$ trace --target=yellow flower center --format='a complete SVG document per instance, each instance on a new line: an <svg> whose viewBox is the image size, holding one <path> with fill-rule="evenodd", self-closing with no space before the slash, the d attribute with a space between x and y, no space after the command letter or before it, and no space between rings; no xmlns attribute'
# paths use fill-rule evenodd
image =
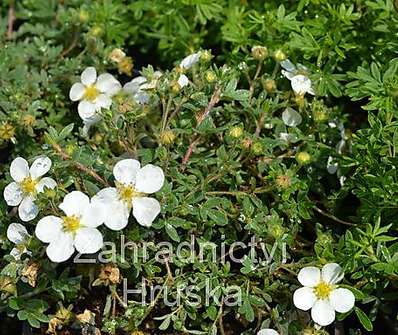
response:
<svg viewBox="0 0 398 335"><path fill-rule="evenodd" d="M333 285L327 283L322 281L314 288L314 292L318 299L327 299L332 291L333 289Z"/></svg>
<svg viewBox="0 0 398 335"><path fill-rule="evenodd" d="M26 177L25 180L24 178L20 184L20 186L22 190L25 194L30 194L35 193L36 189L37 181L32 179L31 177Z"/></svg>
<svg viewBox="0 0 398 335"><path fill-rule="evenodd" d="M93 85L91 85L86 87L84 95L85 99L90 100L88 101L93 101L98 97L100 93L98 89Z"/></svg>
<svg viewBox="0 0 398 335"><path fill-rule="evenodd" d="M130 185L118 184L117 187L120 199L126 203L130 206L133 198L142 196L142 194L141 193L136 191L134 187L135 186Z"/></svg>
<svg viewBox="0 0 398 335"><path fill-rule="evenodd" d="M63 219L63 223L64 229L66 232L74 233L81 227L80 220L77 216L72 215L74 216L66 216L61 219Z"/></svg>

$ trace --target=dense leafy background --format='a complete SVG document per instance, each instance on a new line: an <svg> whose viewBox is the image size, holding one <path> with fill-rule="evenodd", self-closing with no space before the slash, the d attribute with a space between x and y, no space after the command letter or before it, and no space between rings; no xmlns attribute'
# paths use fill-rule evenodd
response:
<svg viewBox="0 0 398 335"><path fill-rule="evenodd" d="M336 261L345 268L347 285L356 293L357 309L335 326L347 334L365 334L374 327L388 327L389 334L396 330L397 308L398 246L396 242L398 201L397 150L398 45L397 12L392 0L346 1L303 0L299 1L226 1L192 0L84 1L24 0L1 2L0 39L0 184L3 188L10 181L9 164L18 155L30 160L44 152L54 160L53 174L60 186L55 194L46 194L42 200L43 215L52 211L48 203L58 204L67 190L82 189L92 196L103 185L76 167L77 161L111 182L111 169L118 157L131 156L163 167L168 183L157 197L163 204L162 214L151 230L140 227L133 220L124 232L129 239L136 241L187 241L191 233L202 241L221 242L223 234L228 244L238 240L247 241L254 235L266 242L271 251L274 241L287 242L288 264L280 265L280 253L271 263L260 266L251 264L171 263L172 280L165 266L152 259L145 263L116 264L132 285L140 283L142 278L170 286L171 294L180 283L209 278L219 285L241 285L246 291L243 307L220 310L218 306L196 309L185 306L172 310L159 303L153 308L133 304L112 310L111 305L121 287L116 285L98 288L88 285L99 275L96 265L81 269L70 263L55 267L43 255L43 246L36 239L31 240L32 259L40 265L37 287L33 288L21 281L17 266L7 255L13 246L5 238L6 227L18 217L1 201L2 273L0 315L17 328L21 324L10 320L27 320L24 326L42 327L56 312L60 302L77 314L89 309L97 313L96 326L107 332L159 329L183 333L188 330L221 332L220 318L227 334L253 334L262 323L295 335L310 323L292 304L292 292L298 285L295 274L302 266ZM68 98L69 88L88 65L115 74L124 83L131 79L120 72L108 55L116 47L122 48L134 61L134 77L145 65L165 72L148 106L129 105L126 113L121 100L85 138L76 107ZM296 99L272 54L280 48L294 63L303 63L308 69L317 93L315 98ZM214 56L187 73L194 85L176 91L171 84L178 76L175 66L186 55L199 49L210 49ZM280 114L288 106L301 112L303 124L288 131L297 138L289 144L279 138L279 133L287 131ZM259 69L251 54L253 45L267 46L269 54ZM217 91L221 97L204 122L196 122ZM338 174L329 174L326 168L329 155L339 164ZM10 6L15 9L16 19L11 33L6 33ZM181 163L188 147L195 139L195 149L186 166ZM304 164L295 158L303 150L311 155L310 163ZM275 80L276 90L265 91L266 79ZM344 124L344 131L328 126L329 120ZM107 233L107 240L118 241L120 233ZM209 81L209 73L217 79ZM153 319L165 315L163 321ZM34 231L34 221L28 228ZM346 177L342 186L340 176Z"/></svg>

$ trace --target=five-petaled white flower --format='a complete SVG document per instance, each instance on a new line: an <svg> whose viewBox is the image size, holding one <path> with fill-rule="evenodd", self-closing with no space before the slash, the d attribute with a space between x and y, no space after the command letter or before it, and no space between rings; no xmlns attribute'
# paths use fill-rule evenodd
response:
<svg viewBox="0 0 398 335"><path fill-rule="evenodd" d="M201 52L196 52L186 57L181 61L180 66L182 68L187 69L191 68L194 65L199 62L201 54Z"/></svg>
<svg viewBox="0 0 398 335"><path fill-rule="evenodd" d="M30 253L27 249L27 245L31 236L23 225L18 223L11 223L8 228L7 231L7 236L8 240L9 240L15 244L15 247L11 250L10 255L11 255L17 260L19 260L24 253Z"/></svg>
<svg viewBox="0 0 398 335"><path fill-rule="evenodd" d="M273 329L267 328L266 329L262 329L256 334L259 335L279 335L279 333Z"/></svg>
<svg viewBox="0 0 398 335"><path fill-rule="evenodd" d="M157 192L162 188L164 181L164 174L161 168L150 164L141 167L139 161L132 159L125 159L120 161L114 166L113 173L116 180L116 187L105 188L99 192L93 198L93 202L97 202L101 204L106 208L108 213L105 219L105 225L112 230L120 230L127 226L131 209L135 218L139 224L149 227L160 212L160 204L156 199L148 197L145 195Z"/></svg>
<svg viewBox="0 0 398 335"><path fill-rule="evenodd" d="M58 184L50 177L40 178L50 170L52 163L48 157L43 156L36 159L30 168L27 161L19 156L13 160L10 166L10 172L13 182L6 186L3 193L5 200L9 206L19 206L18 211L20 219L26 222L34 219L37 215L39 210L37 206L34 202L37 194L43 192L45 187L53 189Z"/></svg>
<svg viewBox="0 0 398 335"><path fill-rule="evenodd" d="M311 316L315 323L321 326L326 326L332 323L335 319L335 312L344 313L348 312L354 307L355 301L354 294L349 290L345 288L339 288L336 284L343 279L344 275L340 266L335 263L330 263L323 266L322 270L316 267L306 267L300 270L298 277L299 281L304 287L298 289L294 292L293 299L295 306L300 309L306 311L311 309Z"/></svg>
<svg viewBox="0 0 398 335"><path fill-rule="evenodd" d="M298 63L297 67L288 59L281 62L280 63L283 68L282 73L285 77L291 81L291 85L294 92L299 95L305 95L306 92L312 95L316 95L313 89L311 80L307 77L308 69L304 66Z"/></svg>
<svg viewBox="0 0 398 335"><path fill-rule="evenodd" d="M109 109L112 103L112 96L119 92L121 85L111 74L107 73L102 74L97 77L97 73L95 67L88 67L81 73L81 82L73 84L70 90L69 96L72 101L80 101L78 105L78 112L85 124L93 124L100 119L99 113L102 108Z"/></svg>
<svg viewBox="0 0 398 335"><path fill-rule="evenodd" d="M45 243L50 243L45 250L50 260L54 262L61 262L65 261L71 257L75 250L83 254L89 254L97 252L103 245L103 237L99 230L95 229L104 222L105 212L103 207L90 201L89 197L80 191L74 191L66 195L59 207L66 215L62 217L52 216L43 217L38 223L36 227L35 233L38 239Z"/></svg>

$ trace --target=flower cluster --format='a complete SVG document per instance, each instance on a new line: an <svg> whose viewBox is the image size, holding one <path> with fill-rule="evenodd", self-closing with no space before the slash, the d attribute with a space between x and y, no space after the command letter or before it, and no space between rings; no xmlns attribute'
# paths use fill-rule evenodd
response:
<svg viewBox="0 0 398 335"><path fill-rule="evenodd" d="M133 159L125 159L118 162L113 170L116 181L116 187L111 187L101 190L91 199L85 194L79 191L73 191L65 195L63 202L58 206L65 214L60 216L52 215L45 216L38 221L35 230L36 237L43 242L49 244L45 251L52 262L63 262L70 258L76 250L82 254L91 254L100 250L103 245L103 236L98 229L103 223L112 230L121 230L127 226L131 209L138 223L148 228L160 212L161 207L158 201L146 195L160 191L164 183L164 174L161 168L150 164L141 167L139 162ZM35 160L29 170L27 160L18 157L11 164L10 173L14 181L4 189L4 198L9 206L19 206L18 210L21 221L31 221L39 214L39 207L34 203L37 193L43 192L46 187L54 189L58 184L50 177L40 178L50 170L52 163L48 157L42 157ZM11 254L15 259L19 259L23 253L28 253L27 245L30 236L26 228L18 223L13 223L8 227L7 234L8 239L16 245Z"/></svg>

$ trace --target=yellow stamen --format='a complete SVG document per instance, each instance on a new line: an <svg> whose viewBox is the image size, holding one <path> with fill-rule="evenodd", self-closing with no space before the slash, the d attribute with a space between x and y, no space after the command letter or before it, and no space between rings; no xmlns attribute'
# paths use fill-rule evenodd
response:
<svg viewBox="0 0 398 335"><path fill-rule="evenodd" d="M74 216L66 216L62 218L63 220L64 231L74 233L81 227L80 220L77 216L72 215Z"/></svg>
<svg viewBox="0 0 398 335"><path fill-rule="evenodd" d="M332 291L333 289L333 285L327 283L322 281L314 288L314 292L318 299L327 299Z"/></svg>
<svg viewBox="0 0 398 335"><path fill-rule="evenodd" d="M85 99L90 100L88 101L93 101L98 97L100 93L98 89L93 85L91 85L86 87L84 95Z"/></svg>
<svg viewBox="0 0 398 335"><path fill-rule="evenodd" d="M22 190L25 194L30 194L35 193L36 189L37 181L32 179L31 177L26 177L25 180L24 178L20 184L20 186Z"/></svg>
<svg viewBox="0 0 398 335"><path fill-rule="evenodd" d="M126 203L130 206L133 198L142 196L142 194L141 193L136 191L133 185L118 184L117 187L120 199Z"/></svg>

